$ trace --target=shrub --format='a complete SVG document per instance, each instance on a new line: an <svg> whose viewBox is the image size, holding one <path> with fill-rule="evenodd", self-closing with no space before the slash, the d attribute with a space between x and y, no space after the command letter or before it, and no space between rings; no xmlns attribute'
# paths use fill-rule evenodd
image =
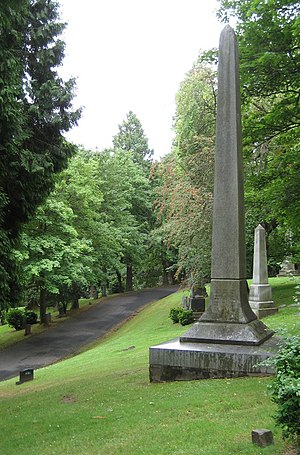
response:
<svg viewBox="0 0 300 455"><path fill-rule="evenodd" d="M289 438L293 439L298 449L300 449L300 336L295 336L287 339L285 345L280 349L278 354L274 360L276 370L275 377L270 387L271 391L272 399L277 405L277 410L275 416L276 423L283 429L283 438Z"/></svg>
<svg viewBox="0 0 300 455"><path fill-rule="evenodd" d="M6 324L7 322L5 312L2 310L0 310L0 321L2 325Z"/></svg>
<svg viewBox="0 0 300 455"><path fill-rule="evenodd" d="M193 311L191 310L182 310L182 311L179 315L179 321L182 326L187 325L192 323L194 319L193 318Z"/></svg>
<svg viewBox="0 0 300 455"><path fill-rule="evenodd" d="M182 313L183 312L183 308L181 307L174 308L176 307L172 308L171 308L169 313L169 317L173 322L174 323L178 323L179 321L179 317Z"/></svg>
<svg viewBox="0 0 300 455"><path fill-rule="evenodd" d="M21 308L11 308L7 313L6 318L7 322L10 326L15 328L15 330L20 330L24 328L24 323L30 324L34 324L37 323L37 319L38 319L37 315L34 311L19 309Z"/></svg>
<svg viewBox="0 0 300 455"><path fill-rule="evenodd" d="M25 312L21 309L15 308L11 308L7 313L6 319L9 325L10 326L15 328L15 330L20 330L23 328L24 324Z"/></svg>
<svg viewBox="0 0 300 455"><path fill-rule="evenodd" d="M37 322L38 317L36 313L35 312L30 310L26 310L25 312L26 322L28 324L36 324Z"/></svg>

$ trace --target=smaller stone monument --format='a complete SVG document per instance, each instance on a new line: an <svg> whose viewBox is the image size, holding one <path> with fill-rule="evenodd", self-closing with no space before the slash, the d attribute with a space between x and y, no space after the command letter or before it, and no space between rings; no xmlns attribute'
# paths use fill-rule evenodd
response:
<svg viewBox="0 0 300 455"><path fill-rule="evenodd" d="M260 225L255 229L254 246L253 271L253 282L250 287L249 296L249 303L253 312L255 313L258 319L277 313L278 310L275 305L272 299L272 291L271 287L268 283L267 257L266 250L265 229Z"/></svg>
<svg viewBox="0 0 300 455"><path fill-rule="evenodd" d="M189 306L191 310L192 310L195 317L195 318L199 318L205 311L205 298L207 295L205 287L194 284L191 288L189 300Z"/></svg>
<svg viewBox="0 0 300 455"><path fill-rule="evenodd" d="M282 262L280 271L279 272L277 276L277 277L281 277L292 276L296 274L296 269L294 263L292 262L292 258L288 258Z"/></svg>
<svg viewBox="0 0 300 455"><path fill-rule="evenodd" d="M19 385L32 380L34 379L34 372L33 368L28 368L20 371L19 381L15 383L17 384L15 385Z"/></svg>

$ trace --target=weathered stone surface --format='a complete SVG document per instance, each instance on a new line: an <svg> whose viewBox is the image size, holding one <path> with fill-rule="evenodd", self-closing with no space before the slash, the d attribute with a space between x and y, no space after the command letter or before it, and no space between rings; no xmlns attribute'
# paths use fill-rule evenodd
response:
<svg viewBox="0 0 300 455"><path fill-rule="evenodd" d="M229 279L224 280L222 279L213 279L211 282L210 299L210 303L205 314L201 320L203 321L209 322L213 321L218 322L240 323L244 324L252 321L256 319L255 315L251 309L248 302L248 287L246 279L235 279L237 280Z"/></svg>
<svg viewBox="0 0 300 455"><path fill-rule="evenodd" d="M212 279L237 279L246 278L244 219L244 201L241 126L240 103L240 87L237 42L233 29L228 25L223 30L220 37L218 74L218 87L215 164L214 197L213 226L212 253Z"/></svg>
<svg viewBox="0 0 300 455"><path fill-rule="evenodd" d="M253 284L268 284L267 256L266 251L265 229L259 224L255 230L254 239L254 247L253 270Z"/></svg>
<svg viewBox="0 0 300 455"><path fill-rule="evenodd" d="M256 319L247 324L235 324L224 322L202 322L203 315L199 321L195 323L187 333L180 337L180 342L209 343L234 344L237 345L260 345L274 334L274 332L270 330L262 323Z"/></svg>
<svg viewBox="0 0 300 455"><path fill-rule="evenodd" d="M263 429L257 429L252 431L252 442L257 445L261 447L265 447L274 444L273 435L272 431L271 430Z"/></svg>
<svg viewBox="0 0 300 455"><path fill-rule="evenodd" d="M268 283L268 273L266 249L265 230L260 224L255 230L254 243L253 273L253 282L250 287L249 294L249 303L253 312L254 312L259 319L269 315L274 314L278 311L272 299L272 291L271 287Z"/></svg>
<svg viewBox="0 0 300 455"><path fill-rule="evenodd" d="M252 375L269 375L274 373L273 369L269 366L261 366L260 363L264 360L276 354L281 339L277 337L272 337L260 346L232 345L204 343L188 343L182 342L178 339L171 340L165 343L150 348L150 381L154 382L158 382L180 380L191 380L213 378L236 377Z"/></svg>

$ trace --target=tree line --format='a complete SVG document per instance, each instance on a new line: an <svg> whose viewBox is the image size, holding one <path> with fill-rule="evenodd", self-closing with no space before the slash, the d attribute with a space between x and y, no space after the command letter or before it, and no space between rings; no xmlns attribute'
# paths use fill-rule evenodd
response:
<svg viewBox="0 0 300 455"><path fill-rule="evenodd" d="M60 37L65 25L59 21L59 3L51 0L3 1L0 8L0 242L0 303L2 309L24 302L39 305L42 322L49 302L78 307L78 300L92 284L103 293L130 290L134 288L184 280L203 285L210 277L210 252L213 194L214 151L217 85L216 72L217 50L201 53L182 83L176 96L176 111L174 119L175 138L172 148L160 162L155 162L140 121L133 112L129 112L113 138L113 147L100 152L83 149L67 142L63 136L80 118L81 110L73 108L75 80L62 81L57 72L64 58L64 44ZM225 23L231 15L235 18L240 53L248 270L251 276L254 227L260 222L267 229L269 273L277 273L281 260L290 255L299 262L299 199L299 81L300 75L298 1L220 0L219 16Z"/></svg>

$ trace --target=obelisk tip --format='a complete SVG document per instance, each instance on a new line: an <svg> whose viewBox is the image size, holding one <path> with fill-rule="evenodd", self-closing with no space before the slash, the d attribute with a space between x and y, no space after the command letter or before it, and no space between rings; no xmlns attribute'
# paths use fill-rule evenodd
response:
<svg viewBox="0 0 300 455"><path fill-rule="evenodd" d="M229 37L228 38L232 36L235 37L235 33L233 28L228 24L227 23L221 32L220 39L220 43L225 37Z"/></svg>
<svg viewBox="0 0 300 455"><path fill-rule="evenodd" d="M225 32L229 32L234 33L234 29L228 24L226 24L221 33Z"/></svg>

